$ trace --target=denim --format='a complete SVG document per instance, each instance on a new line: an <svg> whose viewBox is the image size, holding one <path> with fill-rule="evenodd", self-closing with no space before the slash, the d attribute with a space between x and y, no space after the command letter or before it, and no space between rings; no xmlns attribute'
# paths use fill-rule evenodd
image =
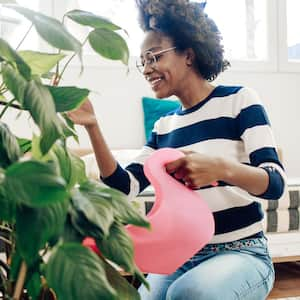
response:
<svg viewBox="0 0 300 300"><path fill-rule="evenodd" d="M142 300L233 300L237 299L244 300L264 300L272 288L275 278L273 265L268 252L267 240L264 236L259 238L245 239L227 243L215 244L210 244L206 246L171 275L148 274L147 279L150 285L150 293L143 285L138 289Z"/></svg>

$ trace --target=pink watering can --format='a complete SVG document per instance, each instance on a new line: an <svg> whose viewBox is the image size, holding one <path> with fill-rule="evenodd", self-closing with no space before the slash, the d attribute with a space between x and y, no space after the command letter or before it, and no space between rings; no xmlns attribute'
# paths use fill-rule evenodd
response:
<svg viewBox="0 0 300 300"><path fill-rule="evenodd" d="M194 191L185 186L166 172L165 165L184 156L182 152L169 148L165 148L155 151L146 161L144 167L145 174L155 189L156 198L151 211L147 214L147 218L151 225L151 230L131 225L125 227L133 242L134 248L134 259L136 264L142 272L146 273L167 274L171 274L195 254L210 241L214 233L214 221L213 216L205 201ZM90 238L86 238L83 244L97 253L99 251L94 240Z"/></svg>
<svg viewBox="0 0 300 300"><path fill-rule="evenodd" d="M146 161L144 167L145 174L155 189L156 198L151 211L147 214L147 218L151 225L151 230L131 225L126 225L126 230L133 240L134 248L134 256L135 262L141 271L146 273L167 274L173 273L179 267L195 254L210 241L214 233L214 221L213 216L206 202L194 191L185 186L166 172L165 165L184 156L182 152L169 148L165 148L155 151Z"/></svg>

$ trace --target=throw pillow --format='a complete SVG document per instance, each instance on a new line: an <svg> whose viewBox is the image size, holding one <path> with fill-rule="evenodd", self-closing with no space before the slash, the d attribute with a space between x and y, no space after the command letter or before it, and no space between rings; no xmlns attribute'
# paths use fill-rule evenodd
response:
<svg viewBox="0 0 300 300"><path fill-rule="evenodd" d="M143 109L144 115L144 127L146 139L147 141L151 135L151 132L154 126L154 123L161 117L165 115L169 112L174 110L178 108L180 105L179 101L174 100L160 99L151 98L147 97L143 97L142 100Z"/></svg>

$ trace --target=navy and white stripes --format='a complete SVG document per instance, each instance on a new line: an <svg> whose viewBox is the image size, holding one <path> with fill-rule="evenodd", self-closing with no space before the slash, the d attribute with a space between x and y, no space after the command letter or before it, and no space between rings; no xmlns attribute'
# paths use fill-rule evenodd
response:
<svg viewBox="0 0 300 300"><path fill-rule="evenodd" d="M255 92L247 88L238 87L218 86L206 99L190 109L179 108L163 117L156 122L151 136L138 158L124 170L120 167L108 178L104 179L105 183L121 190L127 194L135 196L136 191L142 191L149 183L143 172L143 163L150 154L157 149L165 147L170 147L193 151L218 157L224 157L230 160L264 168L269 175L269 186L266 192L259 197L276 200L280 198L283 193L285 184L283 168L278 158L275 144L269 120L263 107ZM255 197L237 187L223 183L216 187L205 187L198 190L213 211L216 225L216 231L212 243L232 241L252 235L262 230L262 223L263 215L260 205Z"/></svg>

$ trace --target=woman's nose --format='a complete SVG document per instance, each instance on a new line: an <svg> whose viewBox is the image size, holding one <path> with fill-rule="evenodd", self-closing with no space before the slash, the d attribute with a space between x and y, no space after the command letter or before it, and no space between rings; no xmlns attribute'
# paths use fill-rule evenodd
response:
<svg viewBox="0 0 300 300"><path fill-rule="evenodd" d="M145 63L144 67L143 74L145 77L153 72L153 65L149 63Z"/></svg>

